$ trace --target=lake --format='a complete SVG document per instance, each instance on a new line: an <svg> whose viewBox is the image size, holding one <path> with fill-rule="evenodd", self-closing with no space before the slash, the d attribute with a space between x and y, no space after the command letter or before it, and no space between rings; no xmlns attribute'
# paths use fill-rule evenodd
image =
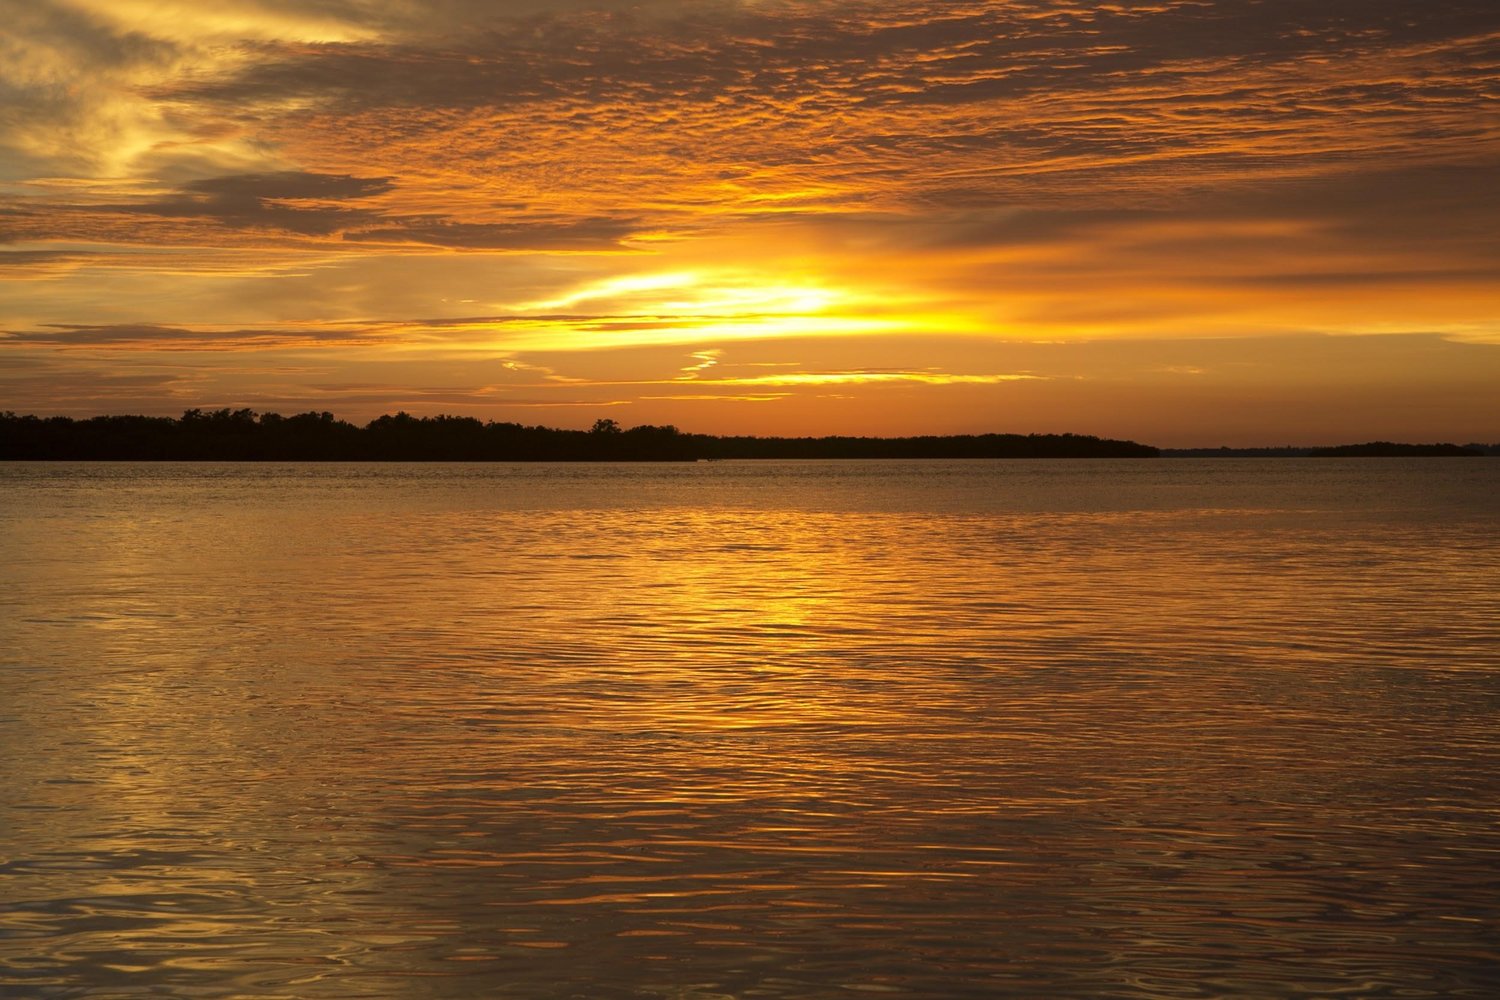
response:
<svg viewBox="0 0 1500 1000"><path fill-rule="evenodd" d="M463 998L1190 997L1496 997L1500 983L1500 462L1487 459L722 462L679 465L418 465L0 464L0 995L47 997Z"/></svg>

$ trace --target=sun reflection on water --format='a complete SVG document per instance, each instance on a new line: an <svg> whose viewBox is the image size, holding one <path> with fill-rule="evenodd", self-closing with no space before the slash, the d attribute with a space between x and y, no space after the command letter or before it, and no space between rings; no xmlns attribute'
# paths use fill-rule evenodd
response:
<svg viewBox="0 0 1500 1000"><path fill-rule="evenodd" d="M1311 465L1308 484L1260 496L1248 466L1226 493L1223 466L962 463L722 465L710 467L423 468L7 470L0 489L54 489L56 502L8 522L7 758L6 871L11 889L0 982L30 992L247 996L835 996L858 990L922 996L1257 996L1329 991L1356 980L1420 997L1482 991L1493 982L1492 903L1473 890L1495 852L1493 687L1497 561L1482 503L1451 483L1450 503L1431 516L1432 479L1408 502L1395 466L1357 495L1379 499L1351 511L1339 466Z"/></svg>

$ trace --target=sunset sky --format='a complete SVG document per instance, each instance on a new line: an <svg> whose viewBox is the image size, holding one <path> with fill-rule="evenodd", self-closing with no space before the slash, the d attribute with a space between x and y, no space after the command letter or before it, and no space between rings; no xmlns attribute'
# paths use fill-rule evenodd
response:
<svg viewBox="0 0 1500 1000"><path fill-rule="evenodd" d="M646 0L0 0L0 410L49 414L178 413L189 407L331 412L357 422L398 410L583 428L602 417L721 434L1081 432L1175 446L1500 439L1500 10L1492 0L1114 0Z"/></svg>

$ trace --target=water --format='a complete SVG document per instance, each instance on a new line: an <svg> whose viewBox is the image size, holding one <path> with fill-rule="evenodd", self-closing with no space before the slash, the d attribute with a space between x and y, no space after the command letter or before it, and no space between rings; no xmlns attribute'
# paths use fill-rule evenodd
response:
<svg viewBox="0 0 1500 1000"><path fill-rule="evenodd" d="M1500 992L1500 548L1495 535L1500 461L1465 460L723 463L678 466L0 465L0 995L29 997L594 998L1493 996Z"/></svg>

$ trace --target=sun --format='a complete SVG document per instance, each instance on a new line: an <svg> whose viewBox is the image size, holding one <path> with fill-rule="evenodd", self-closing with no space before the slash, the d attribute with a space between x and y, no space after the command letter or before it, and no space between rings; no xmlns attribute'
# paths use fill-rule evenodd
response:
<svg viewBox="0 0 1500 1000"><path fill-rule="evenodd" d="M583 349L625 345L694 343L706 340L739 340L794 336L840 336L883 333L895 328L890 319L873 316L859 292L804 273L773 273L751 268L693 268L634 273L584 282L560 295L526 303L516 311L533 319L530 328L535 335L551 327L557 333L552 349Z"/></svg>

